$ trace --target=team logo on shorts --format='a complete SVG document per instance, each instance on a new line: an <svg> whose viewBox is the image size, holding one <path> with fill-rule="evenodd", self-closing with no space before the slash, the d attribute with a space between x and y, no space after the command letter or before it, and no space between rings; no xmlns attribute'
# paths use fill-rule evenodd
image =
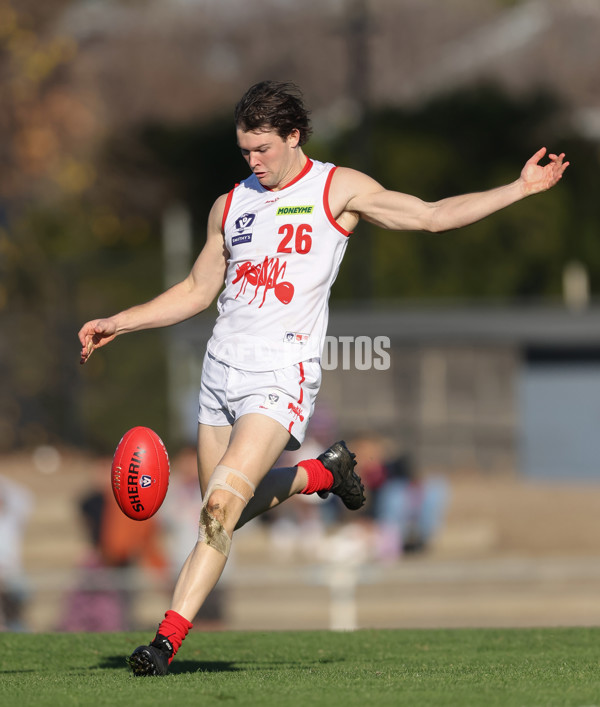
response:
<svg viewBox="0 0 600 707"><path fill-rule="evenodd" d="M279 403L280 397L278 393L271 391L266 395L262 405L260 405L260 408L265 409L275 409L279 407Z"/></svg>
<svg viewBox="0 0 600 707"><path fill-rule="evenodd" d="M140 478L140 487L143 488L148 488L152 485L152 481L151 476L147 475L142 475Z"/></svg>
<svg viewBox="0 0 600 707"><path fill-rule="evenodd" d="M238 244L251 242L253 231L253 225L256 218L256 213L245 213L235 220L235 227L237 234L232 237L232 245L238 245Z"/></svg>
<svg viewBox="0 0 600 707"><path fill-rule="evenodd" d="M298 420L298 419L302 422L304 421L304 417L302 409L299 404L294 404L290 402L288 405L288 409L289 413L293 416Z"/></svg>

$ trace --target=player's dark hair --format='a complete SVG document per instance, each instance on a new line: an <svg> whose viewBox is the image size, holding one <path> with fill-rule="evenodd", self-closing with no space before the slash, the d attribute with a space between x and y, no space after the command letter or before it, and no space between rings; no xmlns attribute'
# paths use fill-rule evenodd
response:
<svg viewBox="0 0 600 707"><path fill-rule="evenodd" d="M245 132L274 129L281 138L285 139L293 130L298 129L300 133L299 145L305 145L312 131L310 124L309 111L304 105L301 91L295 84L288 82L263 81L251 87L244 95L237 104L234 111L235 124Z"/></svg>

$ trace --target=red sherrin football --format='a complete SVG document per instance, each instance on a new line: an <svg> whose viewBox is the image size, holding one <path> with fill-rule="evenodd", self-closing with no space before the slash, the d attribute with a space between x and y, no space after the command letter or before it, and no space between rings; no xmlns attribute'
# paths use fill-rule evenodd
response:
<svg viewBox="0 0 600 707"><path fill-rule="evenodd" d="M112 463L111 476L112 489L116 500L123 513L134 520L146 520L155 514L164 500L168 489L170 468L167 451L160 437L149 427L137 426L126 432L117 446Z"/></svg>

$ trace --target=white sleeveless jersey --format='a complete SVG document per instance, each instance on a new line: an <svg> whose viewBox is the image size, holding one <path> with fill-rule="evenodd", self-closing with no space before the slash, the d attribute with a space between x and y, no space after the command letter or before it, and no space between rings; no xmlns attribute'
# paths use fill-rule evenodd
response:
<svg viewBox="0 0 600 707"><path fill-rule="evenodd" d="M328 201L330 183L336 167L309 159L300 175L280 191L271 191L263 187L254 175L243 181L228 194L223 220L225 243L229 255L225 286L218 300L218 317L207 350L216 358L239 369L253 371L273 370L321 356L328 322L328 305L330 289L337 275L347 244L349 232L340 227L332 216Z"/></svg>

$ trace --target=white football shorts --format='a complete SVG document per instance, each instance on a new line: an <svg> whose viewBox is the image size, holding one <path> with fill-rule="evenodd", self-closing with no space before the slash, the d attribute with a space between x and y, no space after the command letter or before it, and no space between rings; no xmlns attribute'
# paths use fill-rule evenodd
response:
<svg viewBox="0 0 600 707"><path fill-rule="evenodd" d="M232 425L242 415L250 413L264 414L281 423L291 434L286 450L297 450L303 441L309 420L314 410L315 400L321 384L321 367L318 359L312 359L280 369L263 372L246 371L235 368L217 359L207 352L204 359L199 397L199 423L214 426Z"/></svg>

